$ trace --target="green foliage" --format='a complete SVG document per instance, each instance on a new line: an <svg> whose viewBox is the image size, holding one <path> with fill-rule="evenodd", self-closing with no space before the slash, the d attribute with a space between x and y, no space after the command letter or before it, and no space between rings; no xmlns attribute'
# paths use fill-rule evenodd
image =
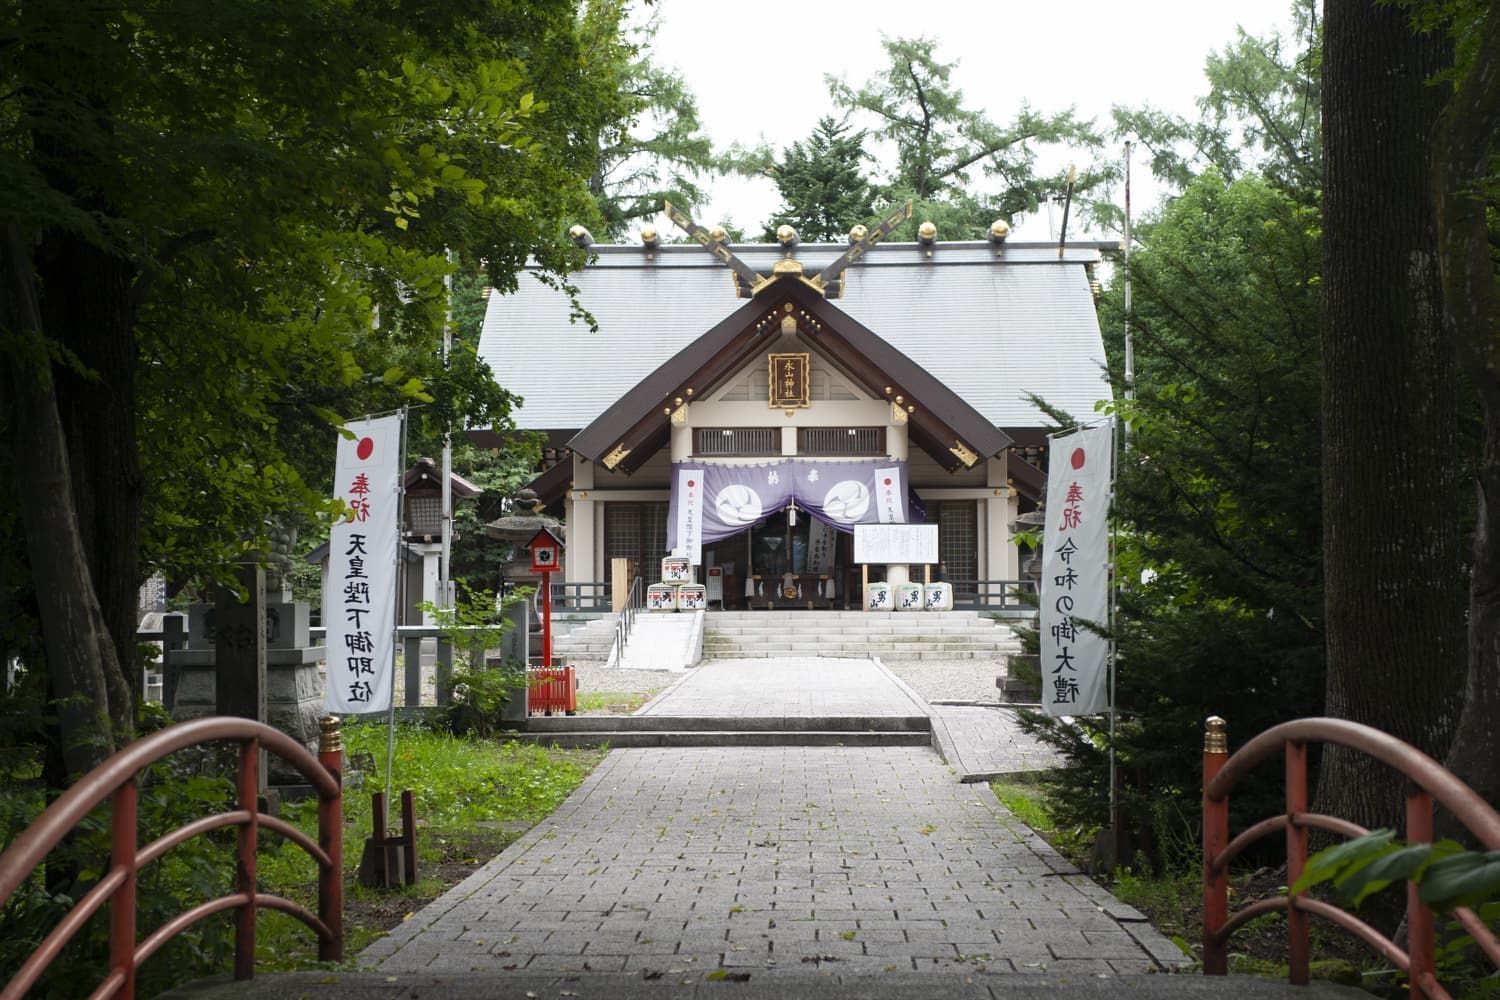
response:
<svg viewBox="0 0 1500 1000"><path fill-rule="evenodd" d="M1324 883L1332 883L1339 901L1356 909L1365 900L1393 883L1411 881L1419 886L1419 899L1441 915L1462 907L1472 909L1492 934L1500 934L1500 851L1472 851L1447 838L1434 843L1400 843L1391 829L1381 829L1321 850L1308 859L1303 874L1288 891L1296 895ZM1461 997L1500 996L1500 972L1486 969L1484 961L1475 952L1475 940L1456 919L1440 929L1436 963L1438 979Z"/></svg>
<svg viewBox="0 0 1500 1000"><path fill-rule="evenodd" d="M1364 899L1394 882L1409 880L1420 885L1419 898L1439 913L1462 907L1475 907L1500 897L1500 851L1471 851L1454 841L1446 839L1433 843L1402 844L1396 840L1394 830L1382 829L1324 849L1309 858L1303 873L1289 891L1295 895L1323 882L1332 882L1341 901L1358 908Z"/></svg>
<svg viewBox="0 0 1500 1000"><path fill-rule="evenodd" d="M109 806L96 809L0 909L0 979L9 979L106 869L110 852ZM142 870L137 879L138 925L143 935L198 903L231 892L234 867L233 835L210 834L192 838ZM212 757L184 752L145 770L140 778L138 806L140 843L146 843L199 817L225 811L233 801L233 785L212 766ZM149 996L186 979L220 973L233 954L232 922L226 915L202 921L172 940L140 972L138 988ZM91 988L108 973L108 906L78 933L32 991L37 996L77 995L82 984ZM0 780L5 808L0 815L0 835L8 845L51 801L31 774L39 770L39 763L14 767L28 755L6 754L12 767Z"/></svg>
<svg viewBox="0 0 1500 1000"><path fill-rule="evenodd" d="M932 220L943 239L982 239L993 221L1036 209L1049 196L1066 190L1065 174L1036 176L1037 148L1048 143L1096 146L1101 139L1090 123L1077 120L1071 110L1050 116L1038 113L1023 104L1010 124L1002 125L965 105L963 94L949 82L955 64L941 62L935 53L936 41L926 38L883 40L889 65L857 90L838 77L826 77L834 103L858 124L868 119L870 133L895 145L896 162L886 183L878 188L877 202L893 204L914 200L914 217L891 235L892 240L914 240L917 225ZM1100 165L1083 171L1075 190L1081 195L1113 176L1114 166Z"/></svg>
<svg viewBox="0 0 1500 1000"><path fill-rule="evenodd" d="M1233 180L1250 171L1260 173L1281 190L1310 202L1321 185L1321 30L1312 0L1296 0L1293 6L1294 36L1255 38L1238 28L1233 42L1208 57L1204 66L1209 90L1198 102L1200 116L1193 120L1150 108L1113 107L1114 137L1137 140L1148 153L1153 174L1180 192L1201 172L1212 169Z"/></svg>
<svg viewBox="0 0 1500 1000"><path fill-rule="evenodd" d="M493 0L369 7L324 0L265 7L188 0L100 6L64 0L0 10L0 225L33 255L14 269L38 294L49 351L16 354L17 337L0 337L6 367L26 365L45 383L47 355L83 399L108 398L114 411L62 406L79 505L129 520L129 530L110 531L112 582L161 570L173 581L214 578L234 559L265 549L269 524L302 521L316 534L334 512L326 496L336 425L346 418L413 404L413 437L471 425L506 429L513 399L499 387L469 341L459 341L445 367L436 348L447 309L443 278L456 268L472 276L482 259L497 290L508 291L528 257L556 281L586 256L562 236L565 224L594 211L589 185L600 153L591 139L623 115L615 66L589 60L587 45L605 40L572 0L544 0L521 7ZM7 634L26 635L25 567L8 573L0 616ZM130 617L129 586L97 587L108 623ZM39 644L6 638L2 654L44 667ZM15 539L22 504L3 504L0 538ZM0 414L0 431L11 440L15 428Z"/></svg>
<svg viewBox="0 0 1500 1000"><path fill-rule="evenodd" d="M1245 737L1284 719L1319 713L1323 695L1318 327L1318 225L1315 213L1255 174L1230 181L1213 171L1198 177L1158 221L1142 229L1143 247L1133 256L1135 361L1134 400L1127 400L1119 339L1121 292L1118 281L1106 297L1102 316L1119 413L1129 428L1117 485L1119 612L1116 748L1121 772L1120 801L1123 820L1138 847L1156 864L1166 863L1162 840L1179 811L1192 816L1200 779L1195 747L1206 715L1221 714ZM1107 824L1107 719L1079 719L1072 728L1031 715L1023 721L1063 750L1070 764L1055 776L1078 823ZM1278 811L1279 777L1255 772L1238 788L1232 804L1238 819Z"/></svg>
<svg viewBox="0 0 1500 1000"><path fill-rule="evenodd" d="M463 657L443 686L448 702L444 712L446 724L453 733L482 738L495 735L504 729L501 718L503 709L526 682L525 665L511 658L495 668L487 663L486 651L500 645L503 635L513 624L503 616L505 609L528 598L530 590L512 593L498 600L490 590L470 590L466 580L457 580L460 597L454 608L442 608L425 601L422 609L431 614L455 649L464 651Z"/></svg>
<svg viewBox="0 0 1500 1000"><path fill-rule="evenodd" d="M657 14L627 33L620 30L629 5L623 0L589 4L584 23L592 58L610 66L617 85L618 116L596 132L598 163L589 183L603 227L602 235L619 240L634 221L655 218L666 199L689 213L705 200L701 180L738 167L734 154L716 155L710 138L704 133L695 97L676 70L654 63L651 50L659 24Z"/></svg>
<svg viewBox="0 0 1500 1000"><path fill-rule="evenodd" d="M795 142L783 152L780 162L770 169L783 198L783 207L767 222L765 238L773 241L777 227L784 224L793 225L803 242L842 242L853 225L870 221L875 217L874 190L863 167L869 155L865 152L866 131L850 131L846 118L843 122L824 116L807 140Z"/></svg>

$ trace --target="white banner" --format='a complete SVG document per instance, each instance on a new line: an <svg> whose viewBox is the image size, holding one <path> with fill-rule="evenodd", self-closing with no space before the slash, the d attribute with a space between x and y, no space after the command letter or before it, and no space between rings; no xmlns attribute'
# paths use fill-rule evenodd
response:
<svg viewBox="0 0 1500 1000"><path fill-rule="evenodd" d="M323 598L323 618L327 631L327 677L324 702L328 712L340 714L369 713L390 709L394 668L394 623L400 492L401 415L348 423L354 439L338 438L334 487L338 496L352 509L347 519L334 525L330 533L330 569Z"/></svg>
<svg viewBox="0 0 1500 1000"><path fill-rule="evenodd" d="M676 550L694 566L702 564L702 505L705 474L702 468L681 468L677 470L678 481L676 494Z"/></svg>
<svg viewBox="0 0 1500 1000"><path fill-rule="evenodd" d="M1108 616L1108 510L1113 449L1112 422L1051 438L1040 603L1040 658L1043 705L1054 716L1075 716L1111 712L1107 680L1107 640L1078 624L1083 621L1105 624Z"/></svg>
<svg viewBox="0 0 1500 1000"><path fill-rule="evenodd" d="M906 493L901 466L875 468L874 475L877 492L876 497L879 523L906 523L905 499Z"/></svg>

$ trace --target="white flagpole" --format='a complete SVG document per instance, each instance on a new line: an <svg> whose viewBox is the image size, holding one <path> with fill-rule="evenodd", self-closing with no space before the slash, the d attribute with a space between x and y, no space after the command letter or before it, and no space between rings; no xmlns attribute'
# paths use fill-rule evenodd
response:
<svg viewBox="0 0 1500 1000"><path fill-rule="evenodd" d="M1118 846L1119 840L1119 826L1115 739L1118 708L1116 697L1116 683L1118 670L1116 637L1118 586L1118 519L1115 513L1116 489L1120 448L1121 424L1111 415L1112 458L1108 509L1110 518L1109 599L1109 639L1107 657L1109 673L1109 704L1110 708L1109 731L1110 822Z"/></svg>
<svg viewBox="0 0 1500 1000"><path fill-rule="evenodd" d="M391 691L388 722L387 758L385 772L385 800L387 811L390 806L392 793L395 732L396 700L394 694L394 683L399 635L397 623L400 616L392 614L391 673ZM401 409L401 457L398 465L397 486L397 536L395 570L396 574L393 578L399 581L402 562L402 528L405 518L404 496L405 492L404 481L407 460L408 410L404 405ZM387 835L387 816L377 817L381 836ZM397 608L403 607L405 599L404 588L399 588L396 594ZM420 646L418 654L420 667Z"/></svg>

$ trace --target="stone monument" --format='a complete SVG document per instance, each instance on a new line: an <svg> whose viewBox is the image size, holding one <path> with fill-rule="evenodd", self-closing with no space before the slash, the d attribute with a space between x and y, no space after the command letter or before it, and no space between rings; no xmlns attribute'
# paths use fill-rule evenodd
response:
<svg viewBox="0 0 1500 1000"><path fill-rule="evenodd" d="M310 645L308 603L293 601L287 571L296 529L273 529L272 550L266 564L241 566L240 583L251 599L241 603L236 592L220 588L214 603L190 605L187 648L166 654L169 668L177 673L176 689L168 710L177 721L218 714L253 717L289 734L316 755L323 709L322 648ZM304 780L294 769L272 756L268 780L273 784L300 784Z"/></svg>

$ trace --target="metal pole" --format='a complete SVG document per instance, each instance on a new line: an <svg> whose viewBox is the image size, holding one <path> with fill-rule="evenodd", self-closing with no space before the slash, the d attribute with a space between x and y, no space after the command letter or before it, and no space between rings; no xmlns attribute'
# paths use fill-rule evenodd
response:
<svg viewBox="0 0 1500 1000"><path fill-rule="evenodd" d="M1117 572L1118 560L1118 520L1113 511L1115 501L1121 433L1116 433L1123 426L1111 416L1112 457L1110 487L1111 530L1110 534L1109 583L1110 588L1109 611L1109 638L1107 656L1110 689L1109 754L1110 824L1114 832L1117 862L1121 837L1118 804L1116 748L1116 722L1118 713L1116 686L1118 669L1116 632L1118 588Z"/></svg>
<svg viewBox="0 0 1500 1000"><path fill-rule="evenodd" d="M444 430L442 451L441 488L441 554L440 561L438 606L447 609L453 607L451 572L452 527L453 523L451 475L452 469L451 409L450 416ZM447 307L443 330L441 361L446 381L451 346L453 322L453 279L451 271L452 261L451 251L444 252L451 269L444 279Z"/></svg>
<svg viewBox="0 0 1500 1000"><path fill-rule="evenodd" d="M542 603L543 611L542 634L542 664L544 668L551 666L551 655L552 651L551 632L552 609L551 605L550 580L551 572L544 570L542 574L543 599Z"/></svg>
<svg viewBox="0 0 1500 1000"><path fill-rule="evenodd" d="M1125 201L1124 226L1124 357L1125 396L1127 400L1134 400L1134 382L1135 374L1133 344L1130 325L1132 313L1132 292L1130 267L1132 243L1131 212L1131 166L1132 142L1126 141L1125 146Z"/></svg>
<svg viewBox="0 0 1500 1000"><path fill-rule="evenodd" d="M387 758L385 772L385 801L390 802L393 777L396 701L394 694L394 681L396 673L396 659L399 634L393 625L390 668L391 672L390 699L388 718ZM397 580L402 563L403 533L400 527L405 517L404 492L404 471L407 466L408 428L408 409L403 406L400 411L401 421L401 460L399 465L397 482L398 522L396 560ZM386 815L375 817L381 837L387 834ZM399 589L396 595L397 609L405 607L405 592Z"/></svg>

